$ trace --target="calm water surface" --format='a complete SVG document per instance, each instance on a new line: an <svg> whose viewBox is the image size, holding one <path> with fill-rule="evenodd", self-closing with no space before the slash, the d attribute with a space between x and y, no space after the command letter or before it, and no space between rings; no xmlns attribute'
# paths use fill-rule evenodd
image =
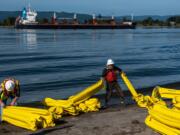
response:
<svg viewBox="0 0 180 135"><path fill-rule="evenodd" d="M147 29L125 30L19 30L4 28L0 28L0 81L7 77L14 77L20 80L21 84L21 102L27 102L41 100L47 96L61 99L69 96L83 89L97 81L100 78L102 70L104 67L108 58L114 59L117 65L121 67L125 71L136 88L141 88L180 81L180 29ZM126 88L120 79L123 88L126 89Z"/></svg>

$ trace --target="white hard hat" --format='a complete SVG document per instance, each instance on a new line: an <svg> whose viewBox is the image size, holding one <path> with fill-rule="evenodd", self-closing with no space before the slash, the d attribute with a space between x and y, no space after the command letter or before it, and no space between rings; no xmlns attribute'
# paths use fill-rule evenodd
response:
<svg viewBox="0 0 180 135"><path fill-rule="evenodd" d="M9 80L5 83L5 87L7 91L13 91L15 87L15 85L14 81L10 80Z"/></svg>
<svg viewBox="0 0 180 135"><path fill-rule="evenodd" d="M114 63L115 62L111 59L108 59L107 62L107 67L109 65L113 65Z"/></svg>

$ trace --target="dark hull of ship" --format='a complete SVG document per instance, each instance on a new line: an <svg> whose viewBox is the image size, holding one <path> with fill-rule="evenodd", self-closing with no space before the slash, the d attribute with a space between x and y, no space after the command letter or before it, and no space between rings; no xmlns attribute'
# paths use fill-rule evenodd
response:
<svg viewBox="0 0 180 135"><path fill-rule="evenodd" d="M136 25L134 24L130 25L126 24L117 24L113 25L109 24L99 24L95 25L91 24L28 24L24 25L22 24L18 24L14 26L16 27L14 28L21 29L135 29L136 27Z"/></svg>

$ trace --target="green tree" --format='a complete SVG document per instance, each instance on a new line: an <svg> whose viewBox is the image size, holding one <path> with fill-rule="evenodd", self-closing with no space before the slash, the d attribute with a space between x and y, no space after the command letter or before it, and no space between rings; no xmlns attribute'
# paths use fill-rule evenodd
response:
<svg viewBox="0 0 180 135"><path fill-rule="evenodd" d="M124 22L128 20L126 17L123 17L122 20Z"/></svg>
<svg viewBox="0 0 180 135"><path fill-rule="evenodd" d="M173 17L169 17L167 20L167 22L173 22L180 23L180 16L171 16Z"/></svg>
<svg viewBox="0 0 180 135"><path fill-rule="evenodd" d="M16 18L14 17L9 17L5 19L4 19L2 23L2 25L7 26L11 26L15 24L15 22Z"/></svg>
<svg viewBox="0 0 180 135"><path fill-rule="evenodd" d="M49 23L49 20L47 18L43 18L42 22L45 23Z"/></svg>
<svg viewBox="0 0 180 135"><path fill-rule="evenodd" d="M143 25L148 26L152 26L153 22L153 21L152 17L147 17L149 18L144 19L142 22Z"/></svg>
<svg viewBox="0 0 180 135"><path fill-rule="evenodd" d="M166 25L164 24L166 23L158 19L157 19L153 21L153 25L162 26Z"/></svg>
<svg viewBox="0 0 180 135"><path fill-rule="evenodd" d="M47 23L49 23L49 20L46 18L41 18L43 19L38 18L37 21L38 22L42 24Z"/></svg>

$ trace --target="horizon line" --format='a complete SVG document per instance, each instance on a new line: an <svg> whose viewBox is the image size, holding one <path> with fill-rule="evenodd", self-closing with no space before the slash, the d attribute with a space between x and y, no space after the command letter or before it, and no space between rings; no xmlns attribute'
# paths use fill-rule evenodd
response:
<svg viewBox="0 0 180 135"><path fill-rule="evenodd" d="M33 11L40 12L50 12L63 13L63 12L66 13L75 14L79 14L90 15L91 17L92 13L86 13L78 12L73 12L63 11L59 11L45 10L38 10L40 11L35 10ZM171 14L162 15L156 14L151 14L147 15L149 14L139 15L132 15L135 16L180 16L180 14L176 13L178 14L169 15ZM113 15L115 14L109 15L104 15L100 13L95 14L94 12L93 14L97 15L98 17L98 15L107 16L112 16L112 15L117 17L118 16L131 16L131 14L121 15ZM0 10L0 12L21 12L21 10Z"/></svg>

